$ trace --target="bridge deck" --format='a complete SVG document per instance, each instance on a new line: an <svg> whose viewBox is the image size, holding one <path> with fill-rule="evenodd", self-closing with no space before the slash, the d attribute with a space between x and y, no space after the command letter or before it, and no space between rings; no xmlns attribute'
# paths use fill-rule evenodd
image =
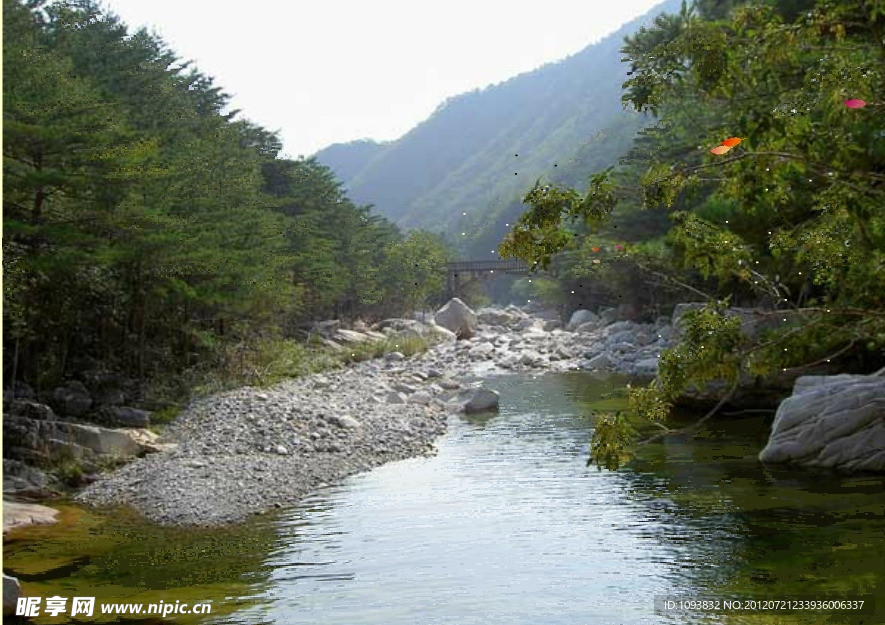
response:
<svg viewBox="0 0 885 625"><path fill-rule="evenodd" d="M529 266L521 260L513 259L506 259L502 260L477 260L455 261L448 264L449 271L453 273L473 273L497 271L504 273L527 273L529 270Z"/></svg>

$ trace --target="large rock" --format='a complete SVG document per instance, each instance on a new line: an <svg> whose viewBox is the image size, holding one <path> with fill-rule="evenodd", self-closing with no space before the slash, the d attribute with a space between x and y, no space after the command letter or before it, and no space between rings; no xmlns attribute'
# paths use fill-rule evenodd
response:
<svg viewBox="0 0 885 625"><path fill-rule="evenodd" d="M597 331L600 327L599 322L595 321L585 323L581 324L575 327L572 331L579 333L588 333Z"/></svg>
<svg viewBox="0 0 885 625"><path fill-rule="evenodd" d="M38 524L54 524L59 511L42 505L35 504L22 503L3 500L3 532L5 533L12 529Z"/></svg>
<svg viewBox="0 0 885 625"><path fill-rule="evenodd" d="M135 428L115 429L64 421L35 419L17 416L10 416L3 419L4 453L8 456L18 458L30 462L44 461L67 455L76 458L82 457L84 449L92 454L119 457L133 457L149 450L142 443L144 430Z"/></svg>
<svg viewBox="0 0 885 625"><path fill-rule="evenodd" d="M592 370L603 370L613 368L614 364L613 360L608 354L602 353L592 358L586 363L585 368Z"/></svg>
<svg viewBox="0 0 885 625"><path fill-rule="evenodd" d="M501 326L509 327L520 318L511 312L495 308L484 308L476 312L479 323L486 325Z"/></svg>
<svg viewBox="0 0 885 625"><path fill-rule="evenodd" d="M623 330L610 335L607 339L607 343L613 345L621 343L629 344L634 346L640 343L638 339L637 334L634 330Z"/></svg>
<svg viewBox="0 0 885 625"><path fill-rule="evenodd" d="M137 456L143 452L142 447L129 430L121 429L113 429L81 424L67 423L60 429L68 435L64 439L89 449L96 454L121 458Z"/></svg>
<svg viewBox="0 0 885 625"><path fill-rule="evenodd" d="M339 329L332 334L331 339L339 343L348 344L355 344L364 343L370 340L370 337L363 333L352 330L343 329Z"/></svg>
<svg viewBox="0 0 885 625"><path fill-rule="evenodd" d="M129 429L123 430L140 448L140 453L154 453L171 450L177 447L177 443L161 443L161 436L148 429Z"/></svg>
<svg viewBox="0 0 885 625"><path fill-rule="evenodd" d="M434 341L441 342L454 342L458 338L456 333L435 323L427 325L426 337Z"/></svg>
<svg viewBox="0 0 885 625"><path fill-rule="evenodd" d="M534 367L542 365L544 361L543 357L537 351L528 349L522 352L519 358L519 364L521 364Z"/></svg>
<svg viewBox="0 0 885 625"><path fill-rule="evenodd" d="M30 497L48 497L56 490L57 480L42 470L11 458L3 458L3 495Z"/></svg>
<svg viewBox="0 0 885 625"><path fill-rule="evenodd" d="M26 382L18 381L12 386L4 390L4 400L13 400L17 399L28 400L32 400L36 399L36 394L32 388Z"/></svg>
<svg viewBox="0 0 885 625"><path fill-rule="evenodd" d="M428 405L432 402L433 398L429 392L425 391L419 391L409 397L408 400L411 403L422 405Z"/></svg>
<svg viewBox="0 0 885 625"><path fill-rule="evenodd" d="M477 324L477 320L474 311L458 298L453 298L442 307L435 315L436 324L451 331L460 339L470 338L474 335Z"/></svg>
<svg viewBox="0 0 885 625"><path fill-rule="evenodd" d="M459 401L462 402L461 408L463 412L470 414L487 411L498 410L499 394L495 391L483 388L474 388L466 391L459 396Z"/></svg>
<svg viewBox="0 0 885 625"><path fill-rule="evenodd" d="M599 318L596 314L588 310L580 309L573 312L566 327L567 330L574 331L580 326L587 324L592 323L598 327L599 323ZM585 331L589 331L590 326L587 327Z"/></svg>
<svg viewBox="0 0 885 625"><path fill-rule="evenodd" d="M408 330L417 330L417 328L423 324L419 321L413 319L395 318L387 318L376 324L375 328L381 330L390 329L397 332L402 332Z"/></svg>
<svg viewBox="0 0 885 625"><path fill-rule="evenodd" d="M151 418L151 414L149 411L123 406L108 406L98 411L98 415L100 422L106 425L133 428L145 428L150 426Z"/></svg>
<svg viewBox="0 0 885 625"><path fill-rule="evenodd" d="M12 401L5 401L3 408L4 417L21 417L40 420L55 421L57 417L53 410L49 406L35 401L27 400L16 400Z"/></svg>
<svg viewBox="0 0 885 625"><path fill-rule="evenodd" d="M386 319L378 323L375 327L380 330L391 338L397 336L403 338L414 337L428 340L432 342L454 342L457 338L454 332L433 322L431 316L427 317L431 320L426 323L412 319L392 318ZM375 333L365 333L370 336Z"/></svg>
<svg viewBox="0 0 885 625"><path fill-rule="evenodd" d="M61 414L73 417L82 417L88 412L92 405L92 399L84 385L79 382L73 381L64 386L54 389L51 400L53 407Z"/></svg>
<svg viewBox="0 0 885 625"><path fill-rule="evenodd" d="M103 392L97 399L96 403L101 406L122 406L126 401L126 395L121 389L111 389Z"/></svg>
<svg viewBox="0 0 885 625"><path fill-rule="evenodd" d="M16 609L17 601L21 594L21 587L17 578L3 574L3 616L13 615Z"/></svg>
<svg viewBox="0 0 885 625"><path fill-rule="evenodd" d="M876 375L803 376L796 380L792 396L783 401L778 408L768 443L759 455L761 461L767 463L790 463L813 467L822 467L853 471L885 471L885 377L881 373Z"/></svg>
<svg viewBox="0 0 885 625"><path fill-rule="evenodd" d="M648 358L644 358L637 361L633 366L632 371L632 375L644 378L652 378L656 376L658 370L659 358L657 357L652 357Z"/></svg>
<svg viewBox="0 0 885 625"><path fill-rule="evenodd" d="M483 342L471 348L468 352L468 357L472 360L480 360L490 358L494 350L493 344L489 342Z"/></svg>
<svg viewBox="0 0 885 625"><path fill-rule="evenodd" d="M618 319L618 315L616 309L611 307L609 307L600 311L599 316L599 325L607 325L612 324Z"/></svg>

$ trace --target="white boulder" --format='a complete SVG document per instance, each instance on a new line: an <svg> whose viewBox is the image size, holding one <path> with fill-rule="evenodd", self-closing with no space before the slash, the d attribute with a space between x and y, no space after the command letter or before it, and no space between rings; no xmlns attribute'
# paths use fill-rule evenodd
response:
<svg viewBox="0 0 885 625"><path fill-rule="evenodd" d="M572 331L585 324L592 323L598 326L599 322L599 318L596 314L588 310L580 309L573 312L566 327L567 330Z"/></svg>
<svg viewBox="0 0 885 625"><path fill-rule="evenodd" d="M796 380L792 396L783 401L778 408L767 445L758 456L761 461L767 463L791 463L805 466L830 468L853 471L885 471L885 377L881 371L874 375L803 376Z"/></svg>
<svg viewBox="0 0 885 625"><path fill-rule="evenodd" d="M458 298L453 298L442 307L435 315L436 324L454 333L460 339L470 338L475 334L477 323L476 314L463 301Z"/></svg>

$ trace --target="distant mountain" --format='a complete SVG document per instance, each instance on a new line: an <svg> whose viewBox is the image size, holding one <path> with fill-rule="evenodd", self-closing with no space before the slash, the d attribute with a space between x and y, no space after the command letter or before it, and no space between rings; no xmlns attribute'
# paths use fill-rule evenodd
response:
<svg viewBox="0 0 885 625"><path fill-rule="evenodd" d="M677 12L682 0L668 0L602 40L563 60L517 76L502 83L447 99L431 116L396 141L381 144L367 140L329 146L316 154L317 160L333 169L355 202L374 205L376 211L406 228L422 228L442 233L451 240L465 243L464 249L494 245L506 229L505 223L522 213L520 198L539 177L581 186L589 172L612 165L629 146L635 132L647 122L647 117L622 109L620 97L627 70L619 52L625 38L662 12Z"/></svg>
<svg viewBox="0 0 885 625"><path fill-rule="evenodd" d="M356 177L373 158L385 150L389 143L380 143L370 139L363 139L350 142L334 144L324 149L316 155L320 162L332 168L339 180L348 181Z"/></svg>

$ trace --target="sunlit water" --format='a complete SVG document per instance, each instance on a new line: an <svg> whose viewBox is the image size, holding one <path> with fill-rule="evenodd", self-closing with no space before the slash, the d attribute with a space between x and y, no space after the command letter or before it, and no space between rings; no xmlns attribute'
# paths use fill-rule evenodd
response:
<svg viewBox="0 0 885 625"><path fill-rule="evenodd" d="M614 473L585 466L593 421L586 417L592 407L619 402L599 398L620 388L613 382L581 375L503 376L487 382L501 393L500 414L453 420L448 434L438 441L438 455L390 464L326 489L276 518L256 521L225 533L182 534L141 526L125 535L115 550L95 557L89 567L66 578L65 585L112 583L117 589L164 591L162 597L212 598L220 608L210 623L359 624L608 624L629 625L690 622L741 623L883 623L883 604L862 614L710 614L708 619L665 616L654 612L654 595L761 596L777 598L874 598L885 590L885 492L881 476L838 477L792 470L767 471L754 459L768 431L761 418L731 420L698 438L651 445L629 469Z"/></svg>

